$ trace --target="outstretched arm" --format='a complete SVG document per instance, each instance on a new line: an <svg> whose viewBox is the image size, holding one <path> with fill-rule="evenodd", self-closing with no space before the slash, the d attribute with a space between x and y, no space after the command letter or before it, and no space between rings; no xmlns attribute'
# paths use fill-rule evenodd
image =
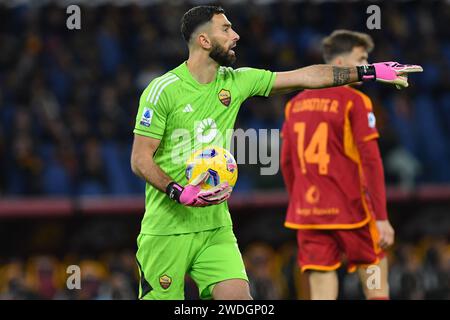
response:
<svg viewBox="0 0 450 320"><path fill-rule="evenodd" d="M340 67L329 65L312 65L307 67L302 68L291 71L281 72L277 72L275 82L271 91L271 95L283 93L303 89L313 89L344 85L349 83L358 82L358 73L356 67Z"/></svg>
<svg viewBox="0 0 450 320"><path fill-rule="evenodd" d="M329 65L314 65L286 72L277 72L275 81L270 95L280 94L303 89L314 89L344 85L360 81L377 81L395 85L398 89L408 86L407 78L407 74L413 72L423 72L422 67L417 65L403 65L396 62L384 62L380 63L375 63L371 65L352 67L340 67Z"/></svg>

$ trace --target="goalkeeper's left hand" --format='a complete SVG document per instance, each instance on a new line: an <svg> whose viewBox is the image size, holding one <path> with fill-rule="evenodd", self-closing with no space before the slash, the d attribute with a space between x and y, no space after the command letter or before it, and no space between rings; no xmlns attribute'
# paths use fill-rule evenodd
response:
<svg viewBox="0 0 450 320"><path fill-rule="evenodd" d="M420 65L400 64L396 62L382 62L380 63L376 63L369 65L361 66L357 66L359 79L361 81L377 81L381 82L395 85L397 89L405 88L409 86L408 81L408 73L421 72L424 70Z"/></svg>
<svg viewBox="0 0 450 320"><path fill-rule="evenodd" d="M219 204L227 200L230 196L233 188L225 182L211 189L202 191L201 186L209 177L209 172L204 172L199 175L189 184L184 187L173 181L169 183L166 189L166 194L173 200L185 206L201 207Z"/></svg>

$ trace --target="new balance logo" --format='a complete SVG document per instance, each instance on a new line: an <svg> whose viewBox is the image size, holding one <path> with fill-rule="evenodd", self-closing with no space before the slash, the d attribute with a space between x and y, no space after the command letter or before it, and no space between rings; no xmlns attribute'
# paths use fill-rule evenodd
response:
<svg viewBox="0 0 450 320"><path fill-rule="evenodd" d="M183 110L183 112L187 113L188 112L193 112L194 110L190 104L187 104Z"/></svg>

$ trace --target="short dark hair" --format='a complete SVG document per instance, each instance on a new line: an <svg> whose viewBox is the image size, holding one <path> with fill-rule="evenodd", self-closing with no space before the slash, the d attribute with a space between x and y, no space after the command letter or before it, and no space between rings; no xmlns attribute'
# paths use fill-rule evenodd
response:
<svg viewBox="0 0 450 320"><path fill-rule="evenodd" d="M189 42L193 33L198 27L207 22L211 20L214 15L219 14L223 14L225 13L224 9L218 6L196 6L187 11L183 16L181 20L181 32L186 42Z"/></svg>
<svg viewBox="0 0 450 320"><path fill-rule="evenodd" d="M373 51L374 45L373 41L370 35L364 33L353 31L340 29L333 32L328 37L324 38L322 42L323 56L325 62L329 63L332 59L341 54L351 53L354 47L363 47L369 52Z"/></svg>

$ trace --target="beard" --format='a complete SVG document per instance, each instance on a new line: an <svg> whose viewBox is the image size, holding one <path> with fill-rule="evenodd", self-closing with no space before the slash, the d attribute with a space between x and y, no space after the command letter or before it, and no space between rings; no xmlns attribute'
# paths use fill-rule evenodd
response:
<svg viewBox="0 0 450 320"><path fill-rule="evenodd" d="M231 49L227 50L214 41L212 44L212 49L210 53L209 52L209 56L221 66L225 66L228 67L232 65L233 65L236 60L236 56L232 53L229 53Z"/></svg>

